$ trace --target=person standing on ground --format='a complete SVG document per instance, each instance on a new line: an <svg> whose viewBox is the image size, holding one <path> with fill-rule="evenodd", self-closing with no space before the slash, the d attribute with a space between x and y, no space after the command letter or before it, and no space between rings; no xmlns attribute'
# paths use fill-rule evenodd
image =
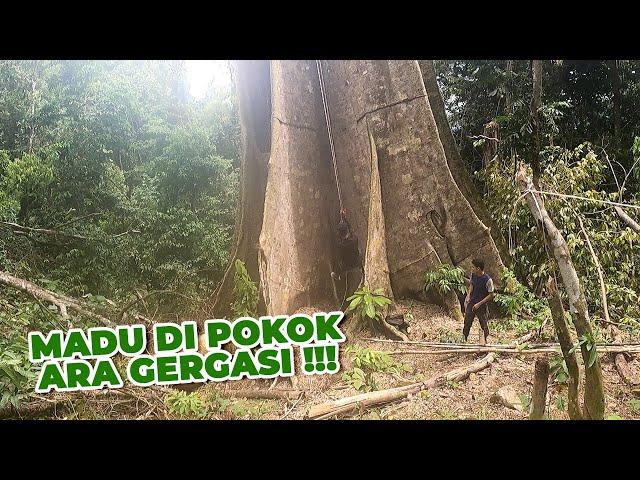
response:
<svg viewBox="0 0 640 480"><path fill-rule="evenodd" d="M475 317L478 317L482 331L485 334L480 336L482 345L486 344L489 334L488 321L489 313L488 302L492 300L494 296L494 287L492 279L484 270L484 261L479 259L474 259L472 262L472 272L469 279L470 284L470 288L465 301L465 314L463 331L463 335L466 342Z"/></svg>

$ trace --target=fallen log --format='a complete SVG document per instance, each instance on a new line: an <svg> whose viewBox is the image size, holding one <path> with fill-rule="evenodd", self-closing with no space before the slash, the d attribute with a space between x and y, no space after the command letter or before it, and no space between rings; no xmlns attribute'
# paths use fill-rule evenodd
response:
<svg viewBox="0 0 640 480"><path fill-rule="evenodd" d="M82 315L88 316L97 320L104 325L109 326L114 325L110 320L96 313L91 311L77 301L70 298L45 289L32 282L13 276L0 270L0 283L12 288L25 292L36 298L53 304L57 306L62 316L67 318L68 314L67 310L71 310Z"/></svg>
<svg viewBox="0 0 640 480"><path fill-rule="evenodd" d="M466 348L489 347L507 347L512 344L484 344L484 345L477 343L447 343L437 342L415 341L400 341L387 339L365 338L362 340L386 343L391 343L403 345L418 345L439 348ZM513 341L516 342L523 343L523 338L526 338L525 342L532 338L527 335L516 340ZM551 346L558 345L555 343L540 343L535 346ZM636 345L640 346L640 342L636 344L624 344L627 345Z"/></svg>

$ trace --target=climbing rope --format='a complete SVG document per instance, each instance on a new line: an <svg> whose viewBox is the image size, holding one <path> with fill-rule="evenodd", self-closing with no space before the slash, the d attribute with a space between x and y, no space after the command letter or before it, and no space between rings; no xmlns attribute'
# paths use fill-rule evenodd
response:
<svg viewBox="0 0 640 480"><path fill-rule="evenodd" d="M632 204L615 202L606 200L596 199L569 194L564 194L553 192L531 189L525 192L523 196L530 192L537 193L543 195L547 195L560 197L565 198L569 198L604 204L626 208L640 209L640 205L636 205Z"/></svg>
<svg viewBox="0 0 640 480"><path fill-rule="evenodd" d="M330 116L325 92L323 75L320 60L316 60L321 95L322 99L325 118L331 153L334 175L338 198L340 211L342 214L343 210L343 206L340 187L334 145L332 135Z"/></svg>

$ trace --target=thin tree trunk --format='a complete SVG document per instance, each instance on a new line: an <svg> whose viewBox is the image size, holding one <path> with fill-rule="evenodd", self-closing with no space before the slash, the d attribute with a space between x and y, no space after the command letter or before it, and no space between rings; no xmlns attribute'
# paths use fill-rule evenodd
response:
<svg viewBox="0 0 640 480"><path fill-rule="evenodd" d="M608 60L609 72L612 86L613 108L614 143L615 142L616 149L620 149L621 129L621 93L620 80L618 66L618 60Z"/></svg>
<svg viewBox="0 0 640 480"><path fill-rule="evenodd" d="M525 170L521 168L516 177L518 185L525 198L534 217L542 229L543 238L554 257L567 292L576 331L579 337L586 337L593 338L593 332L591 327L587 304L578 276L571 259L569 248L564 238L549 216L540 195L531 191L535 187L526 175ZM585 343L581 347L582 356L585 364L585 380L584 413L587 419L602 419L604 415L604 397L601 365L597 356L592 365L588 367L590 354Z"/></svg>
<svg viewBox="0 0 640 480"><path fill-rule="evenodd" d="M540 420L544 418L546 403L547 391L549 375L549 363L548 358L545 356L536 360L535 365L534 383L532 397L532 407L529 418L531 420Z"/></svg>
<svg viewBox="0 0 640 480"><path fill-rule="evenodd" d="M533 92L530 107L530 115L533 132L533 138L534 142L533 147L532 159L531 163L533 172L533 184L539 188L539 179L541 174L540 157L541 143L540 138L539 117L538 110L541 104L542 86L542 62L539 60L532 60Z"/></svg>
<svg viewBox="0 0 640 480"><path fill-rule="evenodd" d="M35 123L36 94L36 87L37 83L34 77L31 82L31 96L30 112L29 131L29 135L28 152L30 155L33 151L33 147L35 136L35 132L36 128Z"/></svg>
<svg viewBox="0 0 640 480"><path fill-rule="evenodd" d="M506 68L507 76L507 85L505 97L505 110L508 115L512 113L513 111L512 91L513 87L512 79L513 77L513 60L507 60Z"/></svg>
<svg viewBox="0 0 640 480"><path fill-rule="evenodd" d="M580 410L578 389L580 384L580 372L575 354L572 350L573 346L568 326L566 322L565 313L554 278L550 277L547 283L547 288L550 310L558 340L569 375L567 382L568 390L568 412L570 419L578 420L583 418Z"/></svg>

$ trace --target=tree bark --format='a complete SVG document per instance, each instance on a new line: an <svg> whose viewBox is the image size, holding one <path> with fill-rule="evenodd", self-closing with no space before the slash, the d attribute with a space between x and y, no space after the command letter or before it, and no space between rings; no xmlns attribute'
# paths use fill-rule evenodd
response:
<svg viewBox="0 0 640 480"><path fill-rule="evenodd" d="M337 195L331 172L331 158L315 61L273 61L271 65L272 97L272 144L265 198L264 214L259 243L259 265L261 286L268 314L281 314L293 312L305 307L331 309L335 301L331 287L331 273L334 262L332 240L335 236L331 227L330 211L338 212L338 208L332 209L330 205L335 205Z"/></svg>
<svg viewBox="0 0 640 480"><path fill-rule="evenodd" d="M525 198L534 217L541 227L544 240L553 254L567 292L576 331L579 337L593 337L587 305L578 276L572 262L569 248L564 238L549 216L540 195L531 191L534 187L533 183L527 177L525 171L521 168L516 177L518 185ZM588 366L590 353L585 344L580 347L585 365L585 381L584 414L587 419L602 419L604 415L604 398L601 366L598 357L590 367Z"/></svg>
<svg viewBox="0 0 640 480"><path fill-rule="evenodd" d="M532 407L529 418L531 420L540 420L544 418L546 403L547 391L549 375L549 362L546 356L536 360L535 365L534 383L531 404L532 402Z"/></svg>
<svg viewBox="0 0 640 480"><path fill-rule="evenodd" d="M640 379L636 376L634 376L631 372L624 353L620 352L621 353L614 353L614 363L619 374L623 381L629 385L632 386L640 385ZM621 344L622 340L621 335L619 330L616 326L612 325L611 327L614 337L614 344Z"/></svg>

